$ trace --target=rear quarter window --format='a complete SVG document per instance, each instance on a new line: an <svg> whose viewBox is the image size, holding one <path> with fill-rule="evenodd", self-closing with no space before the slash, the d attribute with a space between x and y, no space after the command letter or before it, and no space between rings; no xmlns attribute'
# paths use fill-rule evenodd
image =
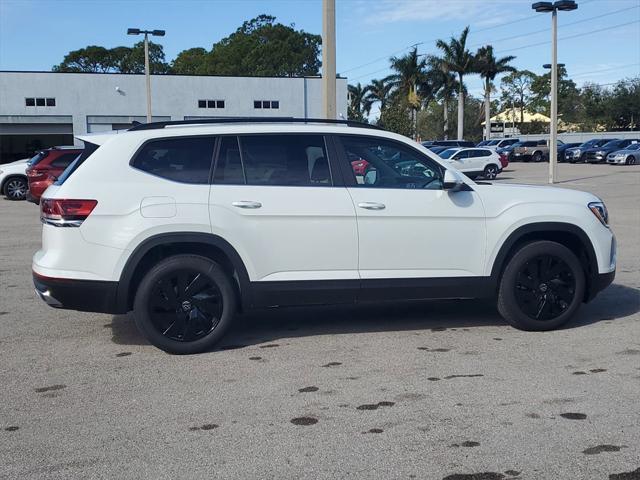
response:
<svg viewBox="0 0 640 480"><path fill-rule="evenodd" d="M212 164L214 145L215 141L214 137L181 137L152 140L143 145L131 162L132 167L162 178L180 183L201 184L208 184Z"/></svg>

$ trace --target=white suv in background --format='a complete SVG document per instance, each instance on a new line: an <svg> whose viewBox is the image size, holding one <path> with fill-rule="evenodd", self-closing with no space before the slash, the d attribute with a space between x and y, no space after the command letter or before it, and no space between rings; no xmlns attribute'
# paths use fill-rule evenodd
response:
<svg viewBox="0 0 640 480"><path fill-rule="evenodd" d="M439 298L496 298L498 310L511 325L526 330L551 330L567 322L581 305L614 280L616 261L615 237L607 225L607 211L601 200L590 193L546 187L476 184L424 147L400 135L348 122L315 120L231 119L157 123L134 127L125 133L84 136L85 150L46 192L41 202L42 247L33 257L33 277L37 294L52 307L120 314L133 310L137 326L153 345L171 353L193 353L209 349L222 337L238 311L261 307L353 303L388 300ZM353 172L359 158L370 165L364 177Z"/></svg>
<svg viewBox="0 0 640 480"><path fill-rule="evenodd" d="M28 158L26 158L6 164L0 165L0 193L4 194L9 200L25 200L28 190L28 181L26 173L26 170L28 166Z"/></svg>
<svg viewBox="0 0 640 480"><path fill-rule="evenodd" d="M493 150L486 148L475 147L471 148L451 148L437 154L458 170L464 173L471 178L481 176L488 180L495 179L498 174L502 171L502 166L499 155Z"/></svg>

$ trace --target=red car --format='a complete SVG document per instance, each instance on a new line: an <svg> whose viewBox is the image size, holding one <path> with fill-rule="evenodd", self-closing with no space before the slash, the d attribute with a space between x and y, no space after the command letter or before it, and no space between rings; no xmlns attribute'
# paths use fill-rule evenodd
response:
<svg viewBox="0 0 640 480"><path fill-rule="evenodd" d="M32 202L38 204L43 193L57 178L66 168L70 163L82 153L82 149L75 147L52 147L41 151L29 161L29 166L26 171L28 182L29 191L27 195L27 200Z"/></svg>

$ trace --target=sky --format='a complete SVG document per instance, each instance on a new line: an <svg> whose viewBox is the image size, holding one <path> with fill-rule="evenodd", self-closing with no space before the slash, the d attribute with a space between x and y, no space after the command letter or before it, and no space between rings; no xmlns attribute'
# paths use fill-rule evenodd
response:
<svg viewBox="0 0 640 480"><path fill-rule="evenodd" d="M282 24L294 24L295 28L318 34L322 32L322 0L0 0L0 70L49 70L70 51L89 45L111 47L134 44L140 38L125 35L128 27L166 30L166 36L160 39L169 62L182 50L193 47L207 48L234 31L245 21L261 14L274 15ZM551 54L550 37L551 15L533 12L530 0L336 0L337 71L352 83L365 83L389 74L389 56L405 54L415 44L420 54L436 54L435 40L459 35L465 26L470 25L468 45L472 51L485 44L493 44L496 56L516 55L513 66L543 74L542 64L549 63ZM578 10L558 13L558 61L565 63L570 77L579 85L589 82L607 85L620 79L640 75L640 0L578 0ZM466 82L471 95L480 96L482 84L478 76L470 76Z"/></svg>

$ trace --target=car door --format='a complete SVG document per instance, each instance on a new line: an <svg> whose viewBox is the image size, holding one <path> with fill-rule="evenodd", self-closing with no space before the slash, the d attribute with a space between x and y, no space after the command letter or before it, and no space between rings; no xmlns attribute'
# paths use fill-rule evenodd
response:
<svg viewBox="0 0 640 480"><path fill-rule="evenodd" d="M409 299L413 293L404 290L407 281L418 287L443 279L482 276L486 244L484 208L478 194L474 190L451 192L443 190L444 168L425 154L402 142L377 136L342 135L337 138L339 155L349 193L354 203L357 218L359 243L358 265L363 289L361 293L362 298L371 299L395 295ZM369 161L370 169L362 184L357 183L348 159L351 153ZM385 279L383 290L365 288L370 284ZM419 287L413 294L420 298L421 292Z"/></svg>
<svg viewBox="0 0 640 480"><path fill-rule="evenodd" d="M468 151L468 158L466 161L468 171L473 172L480 172L484 169L484 165L486 158L485 153L489 154L488 150L473 149Z"/></svg>
<svg viewBox="0 0 640 480"><path fill-rule="evenodd" d="M470 172L469 158L470 150L461 150L451 156L451 164L457 169L462 172Z"/></svg>
<svg viewBox="0 0 640 480"><path fill-rule="evenodd" d="M358 284L357 260L358 256L357 230L354 206L345 187L337 185L335 172L331 165L324 136L320 134L285 134L279 133L220 137L209 200L212 232L228 241L237 251L245 264L250 279L256 288L281 290L278 283L286 290L294 290L303 286L290 284L303 281L326 281L347 280ZM281 302L271 295L272 304L292 302Z"/></svg>

